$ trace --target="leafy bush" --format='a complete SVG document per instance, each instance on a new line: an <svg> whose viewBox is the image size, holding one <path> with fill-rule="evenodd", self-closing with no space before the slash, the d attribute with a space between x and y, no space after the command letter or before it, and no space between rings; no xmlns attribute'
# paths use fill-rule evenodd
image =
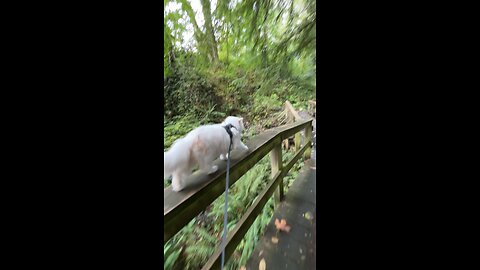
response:
<svg viewBox="0 0 480 270"><path fill-rule="evenodd" d="M170 119L165 119L164 126L164 150L168 149L176 140L184 136L193 129L198 126L198 120L192 114L188 114L183 117L174 117Z"/></svg>
<svg viewBox="0 0 480 270"><path fill-rule="evenodd" d="M221 101L215 92L213 87L209 82L198 70L191 66L177 65L172 75L166 78L164 86L164 109L167 115L167 117L180 116L190 113L196 115L200 115L204 113L215 105L221 104Z"/></svg>

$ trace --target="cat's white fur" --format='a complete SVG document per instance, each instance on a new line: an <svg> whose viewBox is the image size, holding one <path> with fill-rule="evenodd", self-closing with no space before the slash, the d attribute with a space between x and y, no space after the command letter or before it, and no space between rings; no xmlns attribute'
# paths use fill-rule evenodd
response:
<svg viewBox="0 0 480 270"><path fill-rule="evenodd" d="M218 166L213 165L213 161L220 157L224 161L228 156L228 150L230 142L230 138L223 125L231 124L236 128L231 128L233 136L232 139L233 142L232 149L248 150L248 147L241 142L241 134L244 128L243 122L243 118L238 117L228 116L221 124L217 124L201 126L191 131L184 137L177 140L167 152L164 152L164 178L172 177L172 190L177 192L181 190L185 187L185 179L192 174L193 169L198 165L201 172L211 174L218 170Z"/></svg>

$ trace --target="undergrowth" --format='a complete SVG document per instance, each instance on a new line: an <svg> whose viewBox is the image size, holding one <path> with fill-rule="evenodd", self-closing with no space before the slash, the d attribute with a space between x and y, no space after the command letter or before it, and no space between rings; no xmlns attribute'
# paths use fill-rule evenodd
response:
<svg viewBox="0 0 480 270"><path fill-rule="evenodd" d="M164 86L164 112L165 123L173 123L179 119L195 119L204 123L206 121L219 122L228 115L240 115L248 121L271 129L271 126L263 122L272 118L272 114L280 111L285 101L289 100L297 110L305 110L308 105L308 100L315 99L315 78L304 79L304 74L295 75L285 71L280 65L271 65L267 67L252 69L247 62L239 60L227 66L205 68L197 65L187 54L172 69L172 75L166 78Z"/></svg>

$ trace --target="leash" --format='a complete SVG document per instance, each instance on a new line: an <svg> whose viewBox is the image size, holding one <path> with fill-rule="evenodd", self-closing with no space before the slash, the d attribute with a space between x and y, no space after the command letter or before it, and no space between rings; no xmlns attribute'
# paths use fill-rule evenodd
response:
<svg viewBox="0 0 480 270"><path fill-rule="evenodd" d="M227 233L227 224L228 202L228 193L229 181L230 159L230 153L233 141L232 140L233 135L230 129L232 128L232 127L236 129L232 124L227 124L229 125L223 126L227 132L230 138L230 142L228 151L227 164L226 179L225 194L225 198L224 219L224 231L222 239L222 250L221 265L221 269L223 270L224 268L225 256L225 249Z"/></svg>

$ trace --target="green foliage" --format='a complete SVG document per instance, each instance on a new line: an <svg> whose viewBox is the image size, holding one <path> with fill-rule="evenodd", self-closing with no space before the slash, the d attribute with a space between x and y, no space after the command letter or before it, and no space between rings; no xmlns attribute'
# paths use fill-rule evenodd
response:
<svg viewBox="0 0 480 270"><path fill-rule="evenodd" d="M284 182L285 193L286 193L297 177L299 172L304 165L304 159L302 156L293 166L284 178L283 180ZM283 151L282 154L282 160L283 164L286 164L293 157L295 153L291 151Z"/></svg>
<svg viewBox="0 0 480 270"><path fill-rule="evenodd" d="M172 245L171 243L167 243L164 247L164 259L165 257L164 264L164 269L172 269L175 263L182 251L182 248L175 250L172 249Z"/></svg>
<svg viewBox="0 0 480 270"><path fill-rule="evenodd" d="M164 149L168 149L176 140L186 135L190 131L194 128L198 126L198 121L192 114L188 114L183 117L174 117L170 119L165 118L164 127Z"/></svg>
<svg viewBox="0 0 480 270"><path fill-rule="evenodd" d="M165 61L164 71L165 81L164 90L166 118L191 113L200 118L216 104L217 118L221 115L240 114L248 119L261 119L273 112L287 99L294 105L305 104L310 99L314 99L316 64L315 39L316 35L316 21L315 0L269 0L265 1L243 0L234 3L229 0L218 0L216 8L207 1L202 1L202 10L193 10L188 0L171 1L181 3L181 9L165 13L165 26L164 55ZM194 16L199 12L203 12L204 17L212 17L215 36L214 40L208 35L209 24L199 25ZM192 32L196 42L187 46L181 44L187 42L181 33ZM216 43L219 61L211 62L213 43Z"/></svg>
<svg viewBox="0 0 480 270"><path fill-rule="evenodd" d="M268 118L269 114L270 116L272 112L277 112L281 110L282 110L282 108L283 102L281 102L276 94L272 94L271 96L257 95L255 95L254 100L254 115L261 118Z"/></svg>
<svg viewBox="0 0 480 270"><path fill-rule="evenodd" d="M164 87L164 109L167 114L167 118L172 116L183 115L186 113L191 113L197 115L201 114L212 107L216 104L221 103L216 94L213 87L205 77L201 75L199 71L192 66L184 65L178 65L172 69L173 74L167 78Z"/></svg>

